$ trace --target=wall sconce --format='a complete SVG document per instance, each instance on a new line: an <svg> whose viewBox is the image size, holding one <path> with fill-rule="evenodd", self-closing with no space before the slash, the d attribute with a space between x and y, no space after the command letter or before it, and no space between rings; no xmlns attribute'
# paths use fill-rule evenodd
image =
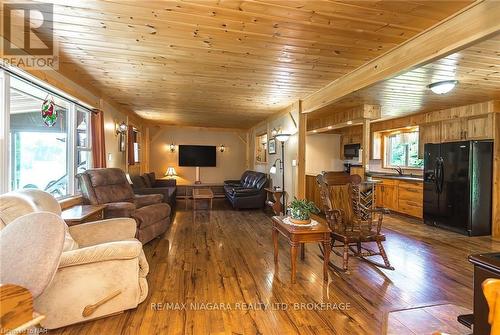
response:
<svg viewBox="0 0 500 335"><path fill-rule="evenodd" d="M271 136L274 137L279 133L280 133L281 129L273 128L271 131Z"/></svg>
<svg viewBox="0 0 500 335"><path fill-rule="evenodd" d="M123 121L118 124L119 123L115 123L115 130L117 135L126 133L127 129L128 129L127 124Z"/></svg>
<svg viewBox="0 0 500 335"><path fill-rule="evenodd" d="M171 153L175 152L175 147L174 143L171 143L169 147L169 149Z"/></svg>
<svg viewBox="0 0 500 335"><path fill-rule="evenodd" d="M125 138L127 131L128 127L126 123L123 121L119 123L115 122L115 127L116 135L119 136L118 147L119 145L119 151L121 152L125 152L126 150L126 142Z"/></svg>
<svg viewBox="0 0 500 335"><path fill-rule="evenodd" d="M225 150L225 148L224 144L221 144L219 148L219 150L222 154Z"/></svg>

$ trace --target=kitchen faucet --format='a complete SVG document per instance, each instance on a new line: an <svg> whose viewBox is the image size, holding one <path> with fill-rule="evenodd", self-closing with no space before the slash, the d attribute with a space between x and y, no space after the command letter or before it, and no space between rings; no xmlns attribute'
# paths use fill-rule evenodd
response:
<svg viewBox="0 0 500 335"><path fill-rule="evenodd" d="M403 169L399 166L395 167L397 168L393 168L399 175L403 175Z"/></svg>

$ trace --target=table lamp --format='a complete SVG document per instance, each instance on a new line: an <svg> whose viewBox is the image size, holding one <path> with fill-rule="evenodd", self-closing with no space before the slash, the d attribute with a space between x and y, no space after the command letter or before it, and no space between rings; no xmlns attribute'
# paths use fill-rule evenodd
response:
<svg viewBox="0 0 500 335"><path fill-rule="evenodd" d="M173 178L177 176L177 174L174 167L168 167L165 173L165 176L169 178Z"/></svg>

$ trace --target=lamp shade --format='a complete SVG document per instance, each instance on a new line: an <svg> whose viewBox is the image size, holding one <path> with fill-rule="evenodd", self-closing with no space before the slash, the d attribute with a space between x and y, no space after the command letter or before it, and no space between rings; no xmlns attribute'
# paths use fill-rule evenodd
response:
<svg viewBox="0 0 500 335"><path fill-rule="evenodd" d="M270 169L270 173L272 174L276 174L276 165L273 165Z"/></svg>
<svg viewBox="0 0 500 335"><path fill-rule="evenodd" d="M277 134L275 137L275 139L281 142L286 142L289 138L292 135L288 134L282 133L284 134Z"/></svg>
<svg viewBox="0 0 500 335"><path fill-rule="evenodd" d="M165 173L165 176L169 177L173 177L177 176L177 174L174 167L168 167Z"/></svg>

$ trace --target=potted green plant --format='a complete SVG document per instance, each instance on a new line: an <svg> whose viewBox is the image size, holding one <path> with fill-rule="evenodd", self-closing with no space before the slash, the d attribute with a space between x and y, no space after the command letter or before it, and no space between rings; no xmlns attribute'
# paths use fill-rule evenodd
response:
<svg viewBox="0 0 500 335"><path fill-rule="evenodd" d="M312 221L310 217L311 213L318 214L320 211L313 202L309 201L305 199L300 199L294 198L294 200L289 204L288 209L290 217L290 221L296 224L308 224Z"/></svg>

